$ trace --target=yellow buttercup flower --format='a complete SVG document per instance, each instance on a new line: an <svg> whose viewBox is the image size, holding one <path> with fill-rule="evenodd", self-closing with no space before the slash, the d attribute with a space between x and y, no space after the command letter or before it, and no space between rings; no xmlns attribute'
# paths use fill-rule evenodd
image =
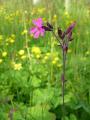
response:
<svg viewBox="0 0 90 120"><path fill-rule="evenodd" d="M2 54L2 57L6 57L7 56L7 52L5 50Z"/></svg>
<svg viewBox="0 0 90 120"><path fill-rule="evenodd" d="M10 43L14 43L15 41L15 35L13 34L8 38L7 37L6 42Z"/></svg>
<svg viewBox="0 0 90 120"><path fill-rule="evenodd" d="M45 55L44 60L48 60L48 56L46 56Z"/></svg>
<svg viewBox="0 0 90 120"><path fill-rule="evenodd" d="M22 64L20 63L14 63L14 70L21 70L22 68Z"/></svg>
<svg viewBox="0 0 90 120"><path fill-rule="evenodd" d="M26 55L22 55L21 58L22 60L26 59Z"/></svg>
<svg viewBox="0 0 90 120"><path fill-rule="evenodd" d="M52 19L53 22L56 22L57 20L57 15L55 14Z"/></svg>
<svg viewBox="0 0 90 120"><path fill-rule="evenodd" d="M35 56L37 57L35 58L39 58L38 59L42 56L39 54Z"/></svg>
<svg viewBox="0 0 90 120"><path fill-rule="evenodd" d="M47 54L46 52L46 56L50 56L50 55L49 51Z"/></svg>
<svg viewBox="0 0 90 120"><path fill-rule="evenodd" d="M10 43L14 43L16 41L14 39L10 38L9 41Z"/></svg>
<svg viewBox="0 0 90 120"><path fill-rule="evenodd" d="M3 61L2 58L1 60L0 58L0 65Z"/></svg>
<svg viewBox="0 0 90 120"><path fill-rule="evenodd" d="M23 50L19 50L18 54L22 56L23 54L24 56L25 51Z"/></svg>
<svg viewBox="0 0 90 120"><path fill-rule="evenodd" d="M56 14L52 17L55 19L57 19L57 15Z"/></svg>
<svg viewBox="0 0 90 120"><path fill-rule="evenodd" d="M55 57L54 60L57 61L60 59L57 57Z"/></svg>
<svg viewBox="0 0 90 120"><path fill-rule="evenodd" d="M56 64L56 61L54 60L53 59L52 64Z"/></svg>
<svg viewBox="0 0 90 120"><path fill-rule="evenodd" d="M68 12L66 11L64 14L65 16L69 18L70 16Z"/></svg>
<svg viewBox="0 0 90 120"><path fill-rule="evenodd" d="M57 63L59 59L58 57L55 57L52 62L52 64L57 64Z"/></svg>
<svg viewBox="0 0 90 120"><path fill-rule="evenodd" d="M26 29L22 31L21 35L24 35L28 33L28 31Z"/></svg>
<svg viewBox="0 0 90 120"><path fill-rule="evenodd" d="M33 53L37 55L37 54L41 54L41 51L39 47L34 46L33 48L32 46L32 51L31 49L32 53Z"/></svg>

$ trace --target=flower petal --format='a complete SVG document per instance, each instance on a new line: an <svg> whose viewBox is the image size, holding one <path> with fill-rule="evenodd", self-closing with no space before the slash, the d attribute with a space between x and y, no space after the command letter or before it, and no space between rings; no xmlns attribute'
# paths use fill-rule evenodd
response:
<svg viewBox="0 0 90 120"><path fill-rule="evenodd" d="M42 28L40 28L40 32L41 36L44 36L45 30Z"/></svg>
<svg viewBox="0 0 90 120"><path fill-rule="evenodd" d="M38 31L34 34L34 38L38 39L37 38L39 37L40 33L40 31Z"/></svg>
<svg viewBox="0 0 90 120"><path fill-rule="evenodd" d="M38 26L36 27L41 27L43 23L42 18L38 18L38 19L32 21L34 25Z"/></svg>
<svg viewBox="0 0 90 120"><path fill-rule="evenodd" d="M39 30L35 27L33 27L32 29L31 27L30 34L33 34L37 31Z"/></svg>

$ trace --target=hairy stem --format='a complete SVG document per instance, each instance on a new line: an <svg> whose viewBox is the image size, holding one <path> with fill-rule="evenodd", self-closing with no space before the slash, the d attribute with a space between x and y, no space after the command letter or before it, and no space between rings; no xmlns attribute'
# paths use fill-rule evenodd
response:
<svg viewBox="0 0 90 120"><path fill-rule="evenodd" d="M63 56L62 54L63 58L63 68L62 81L62 100L63 104L62 102L63 107L62 105L63 118L62 119L64 120L65 111L64 100L65 102L64 97L65 84L65 69L66 57L66 53L62 48Z"/></svg>

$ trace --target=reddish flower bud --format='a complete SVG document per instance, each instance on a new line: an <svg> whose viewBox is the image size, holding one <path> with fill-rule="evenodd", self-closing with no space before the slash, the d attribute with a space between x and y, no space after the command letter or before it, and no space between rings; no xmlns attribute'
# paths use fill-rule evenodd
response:
<svg viewBox="0 0 90 120"><path fill-rule="evenodd" d="M61 32L63 31L59 28L58 29L58 36L63 40L65 36L65 32Z"/></svg>
<svg viewBox="0 0 90 120"><path fill-rule="evenodd" d="M47 26L51 29L53 29L53 26L49 23L47 21Z"/></svg>
<svg viewBox="0 0 90 120"><path fill-rule="evenodd" d="M71 32L67 34L68 41L72 41L73 40L72 36L72 32Z"/></svg>
<svg viewBox="0 0 90 120"><path fill-rule="evenodd" d="M42 26L42 28L46 31L53 31L53 26L49 23L47 21L47 26Z"/></svg>
<svg viewBox="0 0 90 120"><path fill-rule="evenodd" d="M67 34L71 32L72 32L72 31L76 24L76 22L74 22L67 28L66 33Z"/></svg>

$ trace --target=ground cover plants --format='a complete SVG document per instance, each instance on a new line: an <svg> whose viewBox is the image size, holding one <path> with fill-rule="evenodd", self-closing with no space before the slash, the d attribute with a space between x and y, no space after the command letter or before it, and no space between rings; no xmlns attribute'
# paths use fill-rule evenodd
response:
<svg viewBox="0 0 90 120"><path fill-rule="evenodd" d="M81 1L72 0L70 8L67 12L64 7L64 1L60 0L54 1L56 0L52 0L43 1L35 6L31 0L13 0L15 1L10 0L0 1L0 120L63 120L63 113L62 106L63 108L62 93L62 85L63 79L61 80L61 74L64 79L62 72L63 67L62 54L62 47L60 50L60 43L56 40L56 33L61 40L62 38L62 31L66 31L68 27L70 28L75 25L75 27L73 30L73 35L72 35L70 31L69 38L70 41L73 36L73 40L69 43L69 47L65 45L63 50L67 53L66 68L65 77L66 75L64 94L64 105L65 109L64 114L64 120L90 120L90 60L90 44L89 40L90 32L90 6L88 1L80 0ZM33 36L30 31L33 25L32 21L38 18L42 18L43 22L43 27L42 28L46 31L39 31L39 34ZM55 34L52 36L52 29L55 29ZM41 36L37 35L41 34Z"/></svg>

